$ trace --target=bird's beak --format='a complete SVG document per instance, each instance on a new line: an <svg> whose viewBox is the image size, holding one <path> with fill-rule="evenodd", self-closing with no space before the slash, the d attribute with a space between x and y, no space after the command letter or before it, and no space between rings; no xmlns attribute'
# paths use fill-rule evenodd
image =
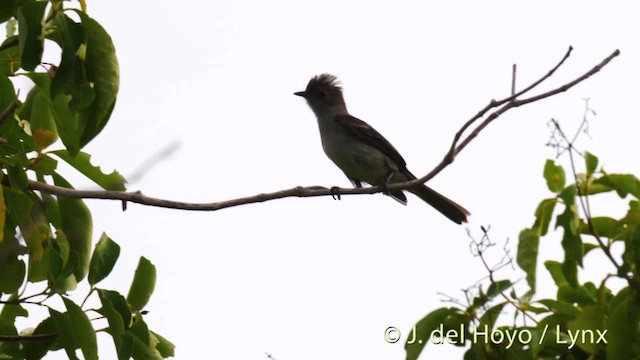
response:
<svg viewBox="0 0 640 360"><path fill-rule="evenodd" d="M306 94L307 95L305 91L298 91L300 92L295 92L294 95L300 96L304 98L306 98Z"/></svg>

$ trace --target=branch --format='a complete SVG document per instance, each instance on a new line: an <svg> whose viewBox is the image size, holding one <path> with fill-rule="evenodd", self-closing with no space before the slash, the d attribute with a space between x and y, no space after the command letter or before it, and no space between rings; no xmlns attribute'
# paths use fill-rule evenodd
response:
<svg viewBox="0 0 640 360"><path fill-rule="evenodd" d="M598 72L612 60L621 53L617 49L610 55L589 71L572 81L559 87L544 93L528 98L520 100L516 100L516 98L528 92L548 78L562 65L569 56L572 50L571 46L559 63L539 80L513 96L497 102L493 101L474 117L470 119L456 135L449 151L441 162L433 170L423 177L413 181L401 184L403 189L428 181L436 175L452 162L457 154L463 149L487 126L497 118L509 110L524 105L535 102L568 90ZM504 104L505 105L492 113L481 123L463 140L456 146L464 131L474 122L479 119L492 108L498 107ZM387 187L392 191L401 187L395 188L394 184Z"/></svg>
<svg viewBox="0 0 640 360"><path fill-rule="evenodd" d="M30 189L62 197L90 199L120 200L125 203L130 202L150 206L183 210L204 211L214 211L245 204L255 203L284 198L289 197L309 197L335 195L331 190L320 186L303 187L299 187L268 193L264 193L251 196L223 201L208 203L192 203L168 200L150 197L143 194L139 191L131 192L110 191L102 190L80 190L61 187L31 180L27 183ZM363 189L345 189L341 191L341 195L368 193L372 194L377 192L376 188L367 188L368 192L357 191Z"/></svg>
<svg viewBox="0 0 640 360"><path fill-rule="evenodd" d="M345 188L330 189L320 186L299 187L268 193L264 193L246 197L209 203L189 203L149 197L140 192L92 191L69 189L35 181L29 181L28 185L30 189L62 197L112 200L122 200L124 210L127 202L151 206L184 210L205 211L214 211L236 206L262 202L291 197L335 196L337 190L340 195L373 194L383 190L378 186L351 189ZM621 53L616 50L592 69L570 82L549 91L520 100L516 99L529 92L554 74L559 67L567 60L573 50L570 46L562 59L556 65L537 81L513 95L499 101L493 100L484 108L464 124L456 134L449 150L440 163L426 175L418 179L407 182L388 184L386 190L395 190L406 189L416 185L424 183L432 178L454 161L455 156L467 146L487 126L497 118L509 110L524 105L541 100L565 91L580 83L598 72L612 60ZM466 137L462 139L463 133L477 121L485 116L492 109L496 109Z"/></svg>
<svg viewBox="0 0 640 360"><path fill-rule="evenodd" d="M20 103L19 99L18 101L18 95L19 97L20 90L18 90L14 99L0 114L0 124L1 124L7 119L8 119L11 114L19 107Z"/></svg>
<svg viewBox="0 0 640 360"><path fill-rule="evenodd" d="M43 334L23 335L0 335L0 341L6 342L13 341L37 340L41 340L55 338L58 336L58 333L51 333L47 334Z"/></svg>

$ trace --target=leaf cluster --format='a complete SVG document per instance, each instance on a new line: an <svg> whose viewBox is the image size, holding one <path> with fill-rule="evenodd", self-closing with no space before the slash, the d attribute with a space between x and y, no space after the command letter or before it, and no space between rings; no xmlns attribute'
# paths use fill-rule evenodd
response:
<svg viewBox="0 0 640 360"><path fill-rule="evenodd" d="M83 200L40 193L29 189L28 182L32 180L72 189L71 185L58 170L58 161L64 161L104 190L124 191L126 181L118 172L107 174L91 163L91 156L82 150L107 124L115 104L119 87L119 69L114 45L107 31L85 12L84 1L80 1L80 9L65 8L65 1L3 0L0 4L0 22L7 27L7 37L0 46L0 229L0 351L0 358L40 359L50 351L64 349L70 358L77 358L76 350L80 350L86 359L96 359L98 355L96 333L102 331L112 335L120 359L135 358L163 358L173 355L173 344L147 328L142 315L155 285L155 268L145 257L141 259L126 298L117 291L97 288L97 284L111 273L120 252L120 247L104 233L93 249L92 245L93 231L92 213ZM85 278L91 287L82 304L75 303L69 295ZM47 41L60 51L56 64L44 61ZM47 307L49 316L39 320L29 315L28 308L35 306ZM102 307L93 310L84 308L87 298L93 293L99 298ZM17 317L26 317L34 323L34 328L18 330L15 325ZM61 298L64 308L55 308L48 300L53 297ZM32 86L15 88L19 78L28 79ZM107 326L98 329L97 324L106 320ZM98 318L89 318L89 312L97 312ZM45 290L33 293L33 289L38 287Z"/></svg>
<svg viewBox="0 0 640 360"><path fill-rule="evenodd" d="M409 339L416 338L420 340L406 342L407 359L416 359L428 343L442 343L442 339L457 346L468 346L465 360L508 359L634 359L640 356L640 179L630 174L609 174L602 170L596 172L598 161L596 156L586 152L584 157L586 173L574 175L575 182L567 185L565 169L549 159L544 166L544 178L553 197L542 200L536 209L534 224L520 232L516 262L525 273L529 291L518 296L514 288L515 281L508 279L493 279L485 292L480 286L478 295L469 300L468 305L445 307L434 310L417 323ZM563 261L545 260L544 265L557 287L556 298L535 299L539 257L538 252L541 238L554 239L549 230L554 219L555 229L561 230L561 243L564 255ZM591 217L589 199L604 193L613 193L622 199L632 195L626 214L619 218L605 216ZM611 266L612 272L604 275L599 283L580 282L579 269L589 265L585 258L586 254L600 252ZM615 291L607 285L611 278L622 278L628 285ZM623 249L621 256L612 255L611 248L615 242ZM511 306L514 317L503 326L506 311ZM509 333L515 339L510 342Z"/></svg>

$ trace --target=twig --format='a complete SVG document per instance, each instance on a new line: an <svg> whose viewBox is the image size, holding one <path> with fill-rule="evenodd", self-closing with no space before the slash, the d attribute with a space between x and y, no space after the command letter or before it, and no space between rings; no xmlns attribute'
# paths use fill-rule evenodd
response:
<svg viewBox="0 0 640 360"><path fill-rule="evenodd" d="M513 260L507 252L497 265L490 266L485 257L485 251L496 244L490 241L488 233L489 229L482 227L483 235L481 241L476 241L471 235L468 230L468 235L471 239L470 247L472 254L480 259L488 274L488 279L492 284L496 283L494 273L513 262ZM522 310L521 306L513 300L502 291L499 294L505 301L514 307L517 311L521 311L525 320L528 318L537 324L538 322L533 316ZM505 259L509 261L505 263ZM505 251L506 249L506 243L505 245Z"/></svg>
<svg viewBox="0 0 640 360"><path fill-rule="evenodd" d="M573 49L571 46L569 48L561 60L550 70L538 80L519 92L510 96L510 97L497 101L493 100L473 117L466 122L456 134L452 142L449 153L446 157L452 156L450 157L456 156L450 154L456 154L459 150L455 150L459 140L464 132L476 121L484 116L489 111L494 108L501 106L514 100L518 97L527 93L552 76L559 67L562 66L569 57Z"/></svg>
<svg viewBox="0 0 640 360"><path fill-rule="evenodd" d="M560 135L568 144L568 151L576 188L578 193L578 197L585 215L590 232L594 237L605 254L616 268L619 270L620 266L611 253L609 246L606 245L600 237L593 224L589 206L585 202L585 194L583 194L580 185L580 181L578 177L574 158L573 157L573 145L568 139L561 128L559 124L556 120L552 119L552 121Z"/></svg>
<svg viewBox="0 0 640 360"><path fill-rule="evenodd" d="M56 337L59 335L56 333L51 333L47 334L43 334L25 335L0 335L0 341L17 341L34 340L38 340L51 339Z"/></svg>
<svg viewBox="0 0 640 360"><path fill-rule="evenodd" d="M451 163L457 154L463 149L487 126L494 120L509 110L536 101L546 98L567 90L590 77L601 70L605 66L614 58L620 54L620 50L616 50L606 58L587 72L574 80L559 87L536 96L520 100L514 100L519 96L529 91L553 74L565 61L568 57L572 49L571 46L568 51L560 62L544 76L533 84L509 98L496 102L492 102L479 113L467 122L460 131L456 134L450 150L445 156L443 160L430 172L424 176L411 182L390 184L386 186L388 190L405 189L428 181L440 172ZM466 127L481 117L490 109L505 104L505 105L491 114L479 125L456 147L458 141Z"/></svg>
<svg viewBox="0 0 640 360"><path fill-rule="evenodd" d="M511 90L511 94L512 98L515 94L516 84L517 64L513 64L512 69L512 77Z"/></svg>
<svg viewBox="0 0 640 360"><path fill-rule="evenodd" d="M407 182L388 184L386 190L395 190L406 189L424 183L434 177L453 161L456 155L461 151L487 126L494 120L510 109L541 100L567 90L598 72L612 60L621 53L616 50L592 69L572 81L554 89L541 94L520 100L516 99L528 92L548 78L566 61L572 50L571 46L560 62L537 81L512 96L499 101L492 100L488 105L463 125L455 136L450 149L441 162L432 170L421 178ZM151 206L186 210L205 211L214 211L236 206L291 197L335 196L335 190L319 186L299 187L269 193L265 193L223 201L208 203L189 203L149 197L139 192L93 191L69 189L34 181L29 181L29 188L54 195L75 198L81 198L115 200L121 200L126 206L126 201ZM336 188L340 195L371 194L380 192L381 188L377 186L359 188ZM461 141L462 135L473 123L483 117L487 112L497 107L501 107L493 112L466 137Z"/></svg>
<svg viewBox="0 0 640 360"><path fill-rule="evenodd" d="M331 190L320 186L306 187L297 187L289 189L229 200L209 203L190 203L149 197L143 194L139 191L133 192L127 192L100 190L79 190L66 188L30 180L27 185L30 189L58 196L73 198L114 200L120 200L124 202L129 202L158 207L184 210L203 211L214 211L245 204L255 203L289 197L310 197L331 195ZM361 189L346 189L340 194L362 194ZM369 193L375 193L372 189Z"/></svg>
<svg viewBox="0 0 640 360"><path fill-rule="evenodd" d="M19 97L20 90L18 90L14 99L0 114L0 124L2 124L15 110L20 105L20 101L18 99L18 95Z"/></svg>

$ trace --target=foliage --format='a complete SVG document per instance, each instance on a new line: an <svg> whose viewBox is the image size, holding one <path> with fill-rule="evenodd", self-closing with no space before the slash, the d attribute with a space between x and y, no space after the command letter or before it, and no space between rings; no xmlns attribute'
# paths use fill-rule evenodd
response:
<svg viewBox="0 0 640 360"><path fill-rule="evenodd" d="M84 11L84 1L80 1L81 9L64 9L64 1L4 0L0 3L0 20L7 28L7 37L0 47L0 161L2 185L0 189L0 278L0 358L15 358L40 359L50 351L63 349L71 359L77 358L76 351L80 349L85 359L98 359L96 332L101 331L112 335L119 358L163 358L173 355L173 344L147 328L142 315L155 285L155 266L148 260L142 257L126 299L120 292L95 287L112 272L121 248L104 233L92 251L93 228L91 211L81 199L57 197L31 190L29 185L32 180L68 188L73 187L57 170L58 161L64 161L104 189L125 191L125 180L117 171L107 175L91 163L90 155L81 151L107 124L115 104L119 86L118 62L111 38L104 28ZM61 60L56 64L43 62L43 50L47 42L58 45ZM82 304L76 303L68 296L86 278L91 288ZM95 310L100 316L91 320L85 307L86 298L92 295L98 297L102 307ZM41 305L48 309L49 317L38 319L29 317L28 308ZM17 317L27 317L35 328L18 330L15 325ZM29 88L15 89L16 78L29 79L33 86ZM55 308L49 300L56 297L62 300L63 307ZM23 101L19 100L20 91L26 94ZM33 288L45 289L34 293Z"/></svg>
<svg viewBox="0 0 640 360"><path fill-rule="evenodd" d="M535 221L532 227L521 230L516 262L525 273L529 290L518 297L513 287L515 281L495 279L494 269L489 268L490 286L485 290L480 287L476 296L468 297L468 304L436 309L417 323L406 345L407 359L416 359L428 343L451 343L458 346L470 346L464 357L468 360L505 359L640 359L640 201L640 182L635 176L627 174L609 174L602 170L596 172L598 161L596 156L585 153L586 174L574 174L575 183L567 185L563 168L549 159L544 168L544 177L553 197L541 201L535 212ZM550 242L554 236L548 234L554 212L559 213L555 218L555 228L562 230L561 244L564 252L563 261L545 260L544 265L558 288L556 298L535 300L537 263L539 242L545 236ZM591 216L590 198L600 193L615 193L621 198L632 195L627 212L623 217ZM580 283L578 269L589 265L585 255L600 252L613 269L612 273L604 275L598 285L591 282ZM611 278L621 278L628 285L616 292L606 284ZM514 311L514 318L499 327L498 320L506 317L505 312L510 306ZM610 251L614 243L623 249L621 257L614 256ZM570 143L568 147L573 167L573 150ZM582 210L584 217L580 218L578 209Z"/></svg>

